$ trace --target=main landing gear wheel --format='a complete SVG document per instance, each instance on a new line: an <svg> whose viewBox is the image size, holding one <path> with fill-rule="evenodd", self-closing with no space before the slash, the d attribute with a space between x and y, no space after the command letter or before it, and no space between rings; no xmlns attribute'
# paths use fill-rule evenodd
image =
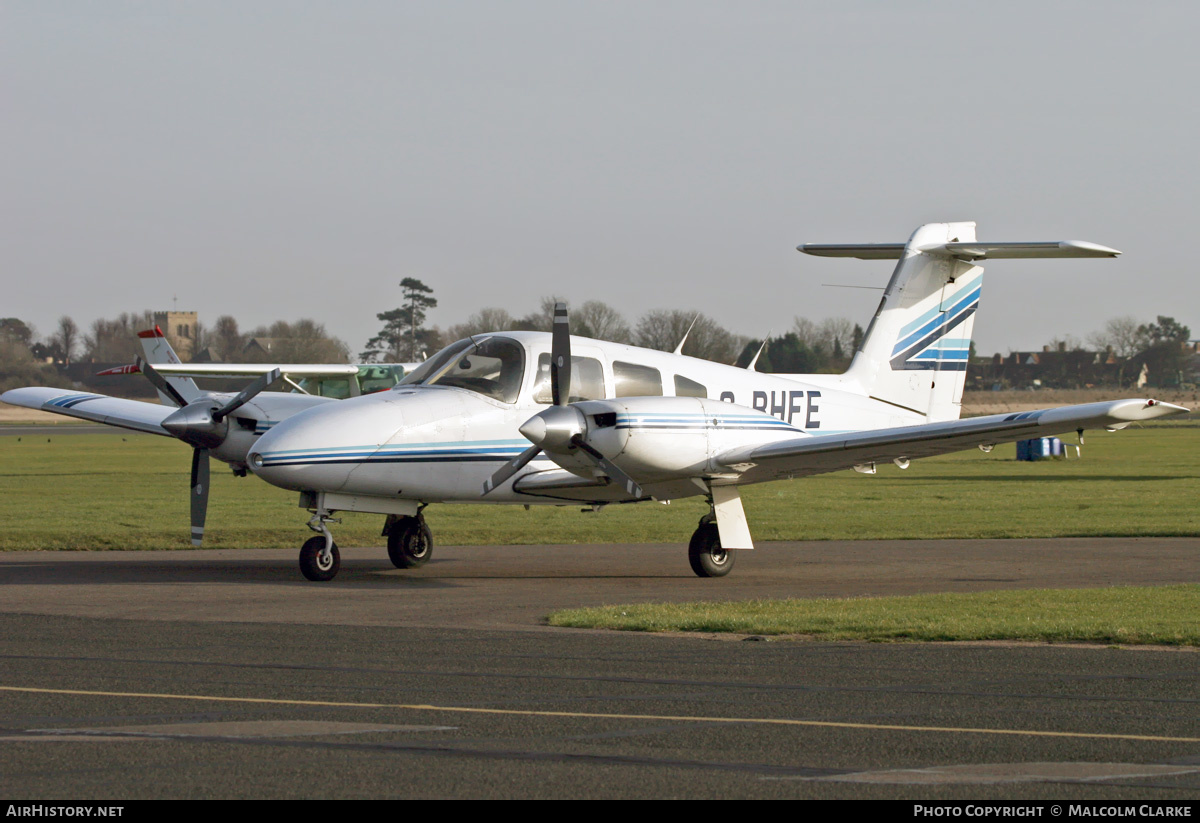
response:
<svg viewBox="0 0 1200 823"><path fill-rule="evenodd" d="M689 562L694 573L700 577L721 577L729 573L734 565L735 554L722 548L717 525L711 522L700 523L689 542Z"/></svg>
<svg viewBox="0 0 1200 823"><path fill-rule="evenodd" d="M394 566L401 569L414 568L424 565L431 558L434 544L431 533L422 516L398 518L389 528L387 545L389 557Z"/></svg>
<svg viewBox="0 0 1200 823"><path fill-rule="evenodd" d="M317 535L308 539L303 545L300 552L299 563L301 571L306 579L316 582L324 582L333 579L336 575L340 567L340 554L336 543L332 544L329 555L325 555L324 551L326 539L323 535Z"/></svg>

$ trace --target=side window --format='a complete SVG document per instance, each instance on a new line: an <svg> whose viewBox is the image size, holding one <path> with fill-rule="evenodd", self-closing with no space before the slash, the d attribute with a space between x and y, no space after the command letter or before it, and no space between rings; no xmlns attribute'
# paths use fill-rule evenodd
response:
<svg viewBox="0 0 1200 823"><path fill-rule="evenodd" d="M340 399L344 399L351 396L351 392L348 378L327 378L318 382L320 396Z"/></svg>
<svg viewBox="0 0 1200 823"><path fill-rule="evenodd" d="M655 368L637 364L614 361L613 368L615 383L615 397L644 396L662 396L663 392L660 372Z"/></svg>
<svg viewBox="0 0 1200 823"><path fill-rule="evenodd" d="M599 360L587 357L572 356L572 376L568 403L583 400L605 399L606 394L604 390L603 369ZM550 372L550 354L544 353L539 356L537 375L533 393L533 401L540 404L549 404L553 402L552 398Z"/></svg>
<svg viewBox="0 0 1200 823"><path fill-rule="evenodd" d="M361 394L367 394L390 389L397 381L394 370L388 365L382 366L361 366L358 371L358 378Z"/></svg>
<svg viewBox="0 0 1200 823"><path fill-rule="evenodd" d="M682 397L708 397L707 388L703 385L680 375L675 375L674 379L675 395Z"/></svg>

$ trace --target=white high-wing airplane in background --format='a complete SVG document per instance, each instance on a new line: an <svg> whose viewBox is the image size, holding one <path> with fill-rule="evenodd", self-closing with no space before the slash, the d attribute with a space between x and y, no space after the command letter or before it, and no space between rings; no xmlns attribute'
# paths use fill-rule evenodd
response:
<svg viewBox="0 0 1200 823"><path fill-rule="evenodd" d="M296 364L278 363L185 363L180 360L160 327L137 333L145 355L144 361L149 363L173 385L180 389L193 384L177 382L174 378L257 378L278 368L283 382L293 387L294 392L338 399L358 396L391 388L407 374L419 366L421 362L399 363L337 364L331 363ZM141 373L140 365L134 364L102 370L98 376ZM160 398L163 403L173 402L169 396L160 391Z"/></svg>
<svg viewBox="0 0 1200 823"><path fill-rule="evenodd" d="M134 364L101 371L101 375L143 373L156 387L162 405L52 388L17 389L0 397L5 402L150 433L177 437L193 447L190 487L192 544L201 546L207 512L210 455L229 464L236 476L247 476L246 457L258 436L277 422L303 409L346 396L355 396L389 388L398 382L397 364L364 365L338 364L183 364L158 326L138 334L145 357ZM257 378L239 393L203 391L192 378ZM292 392L269 392L264 389L281 378L296 389ZM414 369L418 364L399 364L399 369Z"/></svg>
<svg viewBox="0 0 1200 823"><path fill-rule="evenodd" d="M175 398L181 409L45 389L17 389L0 396L6 402L80 416L90 407L93 419L181 438L200 451L225 448L235 436L225 419L253 398L263 413L238 425L255 441L240 454L251 471L274 485L298 491L315 535L301 547L300 568L310 581L334 578L341 560L327 523L339 510L385 514L389 557L400 569L427 563L434 543L421 511L432 502L474 502L593 506L704 495L712 506L691 537L688 560L697 576L723 576L733 567L733 549L753 548L738 489L742 485L852 468L869 473L888 460L905 469L913 458L1092 428L1112 429L1189 410L1153 400L1131 399L958 420L975 310L979 301L984 258L1115 257L1118 251L1080 241L977 243L974 222L922 225L905 244L801 245L805 254L899 261L849 370L841 375L770 375L675 354L569 336L566 306L556 306L554 332L497 332L460 340L443 349L389 391L329 403L299 395L284 395L308 405L277 409L256 397L265 376L234 397ZM146 376L166 383L151 367Z"/></svg>

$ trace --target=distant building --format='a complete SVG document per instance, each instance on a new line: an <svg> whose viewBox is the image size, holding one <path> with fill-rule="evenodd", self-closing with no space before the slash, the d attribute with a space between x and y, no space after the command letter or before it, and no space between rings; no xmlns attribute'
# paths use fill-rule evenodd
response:
<svg viewBox="0 0 1200 823"><path fill-rule="evenodd" d="M247 342L242 350L243 355L247 358L247 362L255 362L256 360L261 362L270 360L272 349L280 342L280 338L260 337L252 337Z"/></svg>
<svg viewBox="0 0 1200 823"><path fill-rule="evenodd" d="M188 362L192 360L197 350L197 330L198 316L197 312L166 311L154 312L154 322L165 334L169 343L183 361Z"/></svg>

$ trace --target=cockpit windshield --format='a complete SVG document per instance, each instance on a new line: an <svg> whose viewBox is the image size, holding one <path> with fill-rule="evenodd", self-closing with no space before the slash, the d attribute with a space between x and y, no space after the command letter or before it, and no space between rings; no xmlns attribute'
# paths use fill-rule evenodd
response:
<svg viewBox="0 0 1200 823"><path fill-rule="evenodd" d="M521 388L525 365L524 348L515 341L506 337L488 336L457 341L435 355L403 379L400 385L435 385L467 389L507 403L516 403Z"/></svg>

